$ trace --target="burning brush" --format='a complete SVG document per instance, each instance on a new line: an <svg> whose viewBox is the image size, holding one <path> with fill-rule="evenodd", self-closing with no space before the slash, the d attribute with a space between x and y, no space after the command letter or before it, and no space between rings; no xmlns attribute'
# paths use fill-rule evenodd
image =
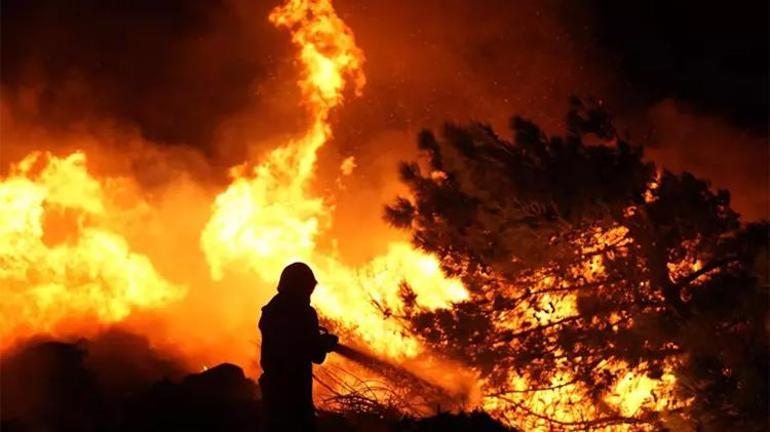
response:
<svg viewBox="0 0 770 432"><path fill-rule="evenodd" d="M408 411L416 413L428 413L437 412L444 408L458 405L457 400L444 389L422 378L402 367L374 356L354 347L339 342L339 337L331 333L325 327L320 327L321 343L327 352L333 352L368 371L384 378L384 383L380 381L376 383L359 378L348 370L332 366L323 366L323 376L315 374L314 379L333 394L332 401L352 411L373 410L384 411L389 406L396 406L399 411Z"/></svg>

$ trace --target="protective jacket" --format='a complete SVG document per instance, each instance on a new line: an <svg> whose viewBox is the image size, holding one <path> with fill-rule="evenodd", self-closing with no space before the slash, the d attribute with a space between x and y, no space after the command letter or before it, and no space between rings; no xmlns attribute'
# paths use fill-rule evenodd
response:
<svg viewBox="0 0 770 432"><path fill-rule="evenodd" d="M263 398L265 418L265 425L269 431L306 432L314 430L314 407L312 397L312 362L319 364L325 360L326 352L319 330L317 312L309 305L309 297L297 295L292 291L287 290L277 294L262 310L259 326L262 335L261 356L262 375L259 380Z"/></svg>

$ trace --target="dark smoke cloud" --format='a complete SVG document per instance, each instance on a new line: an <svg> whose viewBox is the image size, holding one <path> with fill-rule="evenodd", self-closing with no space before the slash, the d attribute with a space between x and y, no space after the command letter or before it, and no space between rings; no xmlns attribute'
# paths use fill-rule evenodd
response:
<svg viewBox="0 0 770 432"><path fill-rule="evenodd" d="M664 162L667 168L676 171L692 171L710 180L714 186L731 191L733 207L746 219L751 220L769 217L768 198L770 194L770 179L767 174L770 157L770 148L767 144L767 138L747 131L739 131L722 118L700 114L694 111L691 105L667 98L650 109L647 119L649 126L649 133L644 142L648 143L647 152L653 159Z"/></svg>
<svg viewBox="0 0 770 432"><path fill-rule="evenodd" d="M101 1L86 0L39 2L9 0L2 3L2 81L5 101L20 116L48 127L63 128L89 120L112 119L137 127L147 139L164 143L193 145L205 149L210 146L217 126L227 116L242 109L255 96L249 90L254 82L264 80L276 70L274 50L285 50L289 47L265 19L255 19L252 24L263 36L258 42L246 36L255 29L247 27L230 5L220 0L124 1L111 0ZM259 2L264 7L253 12L266 15L270 5Z"/></svg>
<svg viewBox="0 0 770 432"><path fill-rule="evenodd" d="M516 112L541 124L549 133L562 133L566 101L570 95L592 95L604 101L617 120L620 129L650 148L648 155L656 161L677 171L687 170L712 179L715 187L731 189L737 210L750 220L768 216L767 97L767 4L755 1L723 13L720 5L705 5L694 8L657 1L605 2L522 1L513 3L493 0L483 2L435 1L401 3L365 2L338 2L369 58L367 72L371 82L363 99L352 102L356 108L342 110L337 136L342 148L349 145L362 159L361 166L383 166L377 159L408 156L403 146L382 145L378 133L408 130L409 142L420 127L435 127L447 120L458 121L479 120L492 123L500 134L507 135L507 117ZM378 25L369 24L374 16Z"/></svg>
<svg viewBox="0 0 770 432"><path fill-rule="evenodd" d="M765 4L755 1L722 13L723 6L674 7L660 1L609 2L601 0L580 3L563 0L486 1L432 0L413 2L339 0L334 3L343 19L351 26L368 59L365 66L368 82L363 98L350 100L335 114L335 142L321 154L324 177L334 179L340 158L354 154L363 170L347 191L351 201L365 193L376 199L390 193L396 160L413 156L416 131L448 121L490 121L504 135L509 116L519 113L543 125L548 132L560 133L569 95L592 95L603 100L617 116L621 127L641 141L649 137L658 161L715 178L715 186L731 188L740 212L753 219L767 214L766 188L743 188L744 180L734 181L733 175L758 169L759 158L767 138L767 53ZM2 3L2 88L5 107L17 122L55 129L100 120L131 126L149 141L194 147L222 169L277 143L282 135L301 130L303 117L296 88L297 68L286 32L273 27L266 18L274 3L241 0L103 1L34 2L7 0ZM655 114L662 102L674 100L688 107L687 121L705 130L716 121L725 140L701 147L693 135L676 133L676 123ZM718 175L714 169L728 146L734 153L728 174ZM696 163L679 156L670 162L665 155L682 155L699 151ZM367 211L376 218L380 211Z"/></svg>

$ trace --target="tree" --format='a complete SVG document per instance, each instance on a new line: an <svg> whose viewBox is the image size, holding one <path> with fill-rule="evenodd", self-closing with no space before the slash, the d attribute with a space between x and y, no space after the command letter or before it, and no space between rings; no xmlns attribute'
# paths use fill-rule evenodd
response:
<svg viewBox="0 0 770 432"><path fill-rule="evenodd" d="M445 126L441 139L427 131L421 133L417 143L426 160L403 163L399 171L412 196L398 198L384 210L386 219L395 226L411 231L413 244L438 256L446 273L461 279L470 293L469 299L449 309L428 312L414 305L414 292L405 285L400 316L429 346L476 369L483 379L486 407L520 426L544 425L554 429L582 429L620 424L632 427L675 427L721 430L727 425L745 430L765 429L768 403L768 334L767 223L741 224L726 191L712 191L708 182L688 173L674 174L643 159L643 148L620 138L607 111L599 103L571 100L565 136L549 137L534 124L518 116L512 120L513 142L505 141L486 125Z"/></svg>

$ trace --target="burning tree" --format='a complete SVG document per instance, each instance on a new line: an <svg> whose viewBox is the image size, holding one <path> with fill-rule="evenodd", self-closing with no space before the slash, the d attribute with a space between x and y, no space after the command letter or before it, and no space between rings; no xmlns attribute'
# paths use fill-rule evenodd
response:
<svg viewBox="0 0 770 432"><path fill-rule="evenodd" d="M598 102L573 100L567 118L567 131L563 137L549 137L533 123L518 117L512 119L513 142L499 138L488 125L446 126L441 139L426 131L417 139L426 161L402 163L400 174L412 197L400 197L385 210L388 222L411 231L413 244L438 256L446 274L460 278L472 295L452 308L427 311L415 305L415 293L405 284L400 318L431 347L474 368L483 380L484 407L515 425L555 430L617 429L759 430L766 426L768 401L767 266L768 224L742 224L730 205L728 191L713 192L708 182L688 173L674 174L644 160L642 148L620 137L609 115Z"/></svg>

